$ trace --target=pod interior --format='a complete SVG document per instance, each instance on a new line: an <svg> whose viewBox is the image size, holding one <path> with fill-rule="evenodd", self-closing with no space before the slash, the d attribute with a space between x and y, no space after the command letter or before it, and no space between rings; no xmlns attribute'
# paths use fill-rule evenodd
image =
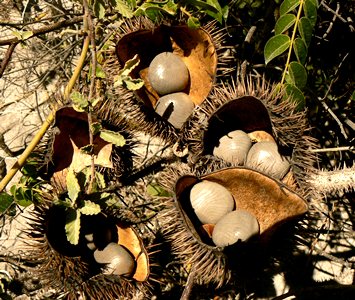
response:
<svg viewBox="0 0 355 300"><path fill-rule="evenodd" d="M234 197L236 208L246 210L255 216L259 222L260 230L260 241L266 241L275 230L282 224L290 220L297 218L307 212L308 207L304 199L283 184L259 172L249 169L240 167L223 169L203 176L199 178L194 176L188 175L179 178L175 186L175 201L185 224L198 242L206 244L210 246L214 245L207 232L203 229L202 224L197 218L192 208L190 201L190 193L192 186L202 180L208 180L220 184L229 190Z"/></svg>
<svg viewBox="0 0 355 300"><path fill-rule="evenodd" d="M66 214L64 207L54 206L48 210L46 225L46 235L48 242L55 251L64 256L69 257L81 257L87 261L92 262L92 251L87 247L88 242L85 238L85 234L92 234L97 248L101 250L109 243L117 243L127 249L135 259L136 267L135 271L131 277L140 282L147 280L149 273L149 260L148 255L140 238L134 229L105 216L104 214L100 214L91 216L81 216L81 230L78 244L74 245L68 242L65 231Z"/></svg>
<svg viewBox="0 0 355 300"><path fill-rule="evenodd" d="M212 155L214 147L219 146L219 139L223 136L227 135L230 132L236 130L241 130L247 133L250 133L256 131L263 131L273 136L271 119L270 119L269 114L264 104L258 99L252 96L243 96L229 101L223 105L212 114L209 119L207 128L203 135L203 140L204 154L210 154Z"/></svg>
<svg viewBox="0 0 355 300"><path fill-rule="evenodd" d="M160 96L151 87L147 78L149 65L155 56L163 52L172 52L182 58L188 68L190 76L190 81L184 92L188 94L193 102L197 105L202 103L209 93L212 88L217 67L217 54L211 36L202 28L196 29L192 29L184 25L178 26L171 26L161 25L156 27L152 30L144 29L132 32L123 36L118 42L116 46L116 52L118 59L122 66L137 53L141 63L133 70L131 74L133 78L139 78L143 79L145 83L144 87L136 91L138 96L148 107L154 107Z"/></svg>

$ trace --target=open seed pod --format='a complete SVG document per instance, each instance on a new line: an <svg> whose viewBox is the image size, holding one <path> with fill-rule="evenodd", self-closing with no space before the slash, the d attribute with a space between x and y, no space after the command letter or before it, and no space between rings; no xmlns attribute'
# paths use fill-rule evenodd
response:
<svg viewBox="0 0 355 300"><path fill-rule="evenodd" d="M57 185L61 185L65 191L65 181L66 173L69 167L78 172L91 165L91 156L80 149L90 144L89 134L88 117L86 112L79 112L70 107L62 107L56 113L55 118L55 122L51 131L48 143L46 156L43 163L44 165L39 172L41 176L48 180L55 181ZM93 152L95 156L95 164L97 169L106 176L107 182L110 180L119 180L129 173L133 165L133 157L132 150L135 144L132 132L127 130L126 125L122 119L116 120L115 124L111 124L104 112L100 110L101 114L93 121L100 122L103 128L121 134L126 142L123 146L117 146L102 139L99 134L94 135L93 146ZM38 149L38 153L42 155L42 149Z"/></svg>
<svg viewBox="0 0 355 300"><path fill-rule="evenodd" d="M213 156L216 148L220 147L222 139L237 131L239 140L237 141L244 152L241 156L245 158L230 162L230 166L237 165L246 166L256 169L284 182L292 188L296 188L296 181L298 188L306 189L305 175L313 170L314 156L309 149L315 148L315 140L307 135L308 127L307 123L306 112L296 110L296 104L289 99L283 99L283 94L267 84L261 79L254 79L250 77L246 80L235 83L232 79L230 84L217 86L208 98L187 122L176 146L181 151L188 148L192 162L198 162L202 156ZM278 156L282 169L278 175L272 169L271 171L259 161L260 155L254 155L254 163L248 163L248 153L257 144L265 144L268 151ZM230 144L224 152L228 154L233 150L234 144ZM244 142L245 133L250 140L249 144ZM274 147L269 146L275 141ZM240 136L242 131L244 135Z"/></svg>
<svg viewBox="0 0 355 300"><path fill-rule="evenodd" d="M195 30L186 25L155 25L149 20L141 18L131 20L123 26L123 33L119 35L116 47L116 53L121 69L129 59L132 59L137 54L140 62L130 74L135 79L140 79L144 80L144 86L134 92L129 91L127 95L122 89L117 89L117 96L123 104L120 108L124 110L132 125L155 136L174 142L179 134L180 128L191 111L191 105L187 105L189 112L185 112L185 105L181 110L177 103L185 103L178 100L172 100L174 104L165 103L167 109L160 115L154 111L159 99L164 94L160 94L152 86L152 74L158 73L150 63L160 54L167 52L171 54L165 63L169 65L171 55L184 64L188 74L188 79L183 86L165 96L169 96L176 92L182 92L186 94L194 105L200 105L206 98L213 87L218 71L218 67L230 58L226 57L220 58L222 49L221 45L223 37L222 32L217 30L213 23ZM106 68L113 74L117 74L117 66L113 62L111 57L106 63ZM168 75L163 79L164 84L174 80L183 72L177 71L173 76ZM184 118L173 125L167 120L175 118L175 113Z"/></svg>
<svg viewBox="0 0 355 300"><path fill-rule="evenodd" d="M245 245L256 245L262 253L262 248L267 246L274 234L281 225L304 215L308 209L307 204L303 197L278 181L257 171L242 167L233 167L221 168L222 165L208 166L213 171L198 175L182 165L180 169L171 169L164 175L162 182L167 189L173 189L174 199L167 205L167 209L162 216L164 220L164 230L172 244L173 251L184 264L194 267L197 280L202 284L213 282L219 286L229 281L232 277L233 269L237 264L239 249L245 249ZM242 224L237 225L238 229L236 234L240 240L225 246L216 246L213 236L215 230L223 217L215 224L209 224L203 223L197 214L192 202L192 189L202 182L210 182L221 185L232 195L235 202L234 212L239 211L256 218L257 224L254 219L250 222L242 216L243 220ZM220 209L218 205L206 209L207 214L211 214ZM223 197L221 192L214 198L215 202L221 202ZM214 197L213 192L209 193L206 188L204 197ZM221 234L226 234L230 230L226 228ZM244 230L249 232L244 236Z"/></svg>
<svg viewBox="0 0 355 300"><path fill-rule="evenodd" d="M52 204L53 198L48 198L42 205L36 207L30 220L27 232L29 240L29 256L39 265L38 274L49 286L68 294L68 299L80 299L84 297L88 299L111 299L123 297L132 297L138 292L143 294L148 293L149 285L148 279L150 271L148 254L141 239L135 229L122 223L116 218L107 216L103 213L81 216L80 234L78 244L74 245L68 242L65 230L66 218L65 208ZM131 259L128 263L129 273L124 270L118 275L116 268L122 268L120 253L104 253L108 245L115 245L113 252L117 249L123 249L125 259ZM98 260L96 253L100 251L113 262Z"/></svg>

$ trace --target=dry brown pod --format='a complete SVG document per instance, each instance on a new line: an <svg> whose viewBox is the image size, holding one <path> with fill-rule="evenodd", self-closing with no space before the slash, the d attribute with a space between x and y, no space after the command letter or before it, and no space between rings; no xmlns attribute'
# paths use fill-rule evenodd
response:
<svg viewBox="0 0 355 300"><path fill-rule="evenodd" d="M254 144L263 141L274 141L277 145L279 154L289 160L291 165L290 171L282 178L291 188L308 189L306 179L309 173L314 171L315 154L309 149L316 148L316 140L308 135L309 128L307 122L307 116L305 111L298 111L294 102L290 99L284 99L283 93L274 86L266 83L264 79L251 76L239 81L230 80L223 84L216 86L208 98L187 122L185 127L190 129L182 132L175 147L179 149L188 149L190 160L194 163L200 161L203 156L213 156L213 150L219 143L220 138L232 131L241 130L248 134ZM230 162L230 166L237 165Z"/></svg>
<svg viewBox="0 0 355 300"><path fill-rule="evenodd" d="M233 167L221 168L211 166L214 170L201 175L181 175L187 171L186 166L181 170L169 170L166 174L176 180L164 176L163 185L172 188L175 196L162 217L165 221L165 231L172 244L173 251L184 263L195 266L197 280L202 284L214 282L219 286L231 279L231 265L233 265L233 259L237 259L237 256L229 257L230 252L235 254L238 252L227 250L231 247L238 249L240 243L226 247L216 247L211 238L214 228L209 224L205 225L199 220L191 206L189 197L190 191L198 182L207 180L220 184L229 190L233 196L236 209L244 210L256 217L260 230L260 235L253 238L248 242L257 244L261 247L268 244L273 235L281 225L301 217L307 212L308 206L303 196L276 180L259 172L244 167Z"/></svg>
<svg viewBox="0 0 355 300"><path fill-rule="evenodd" d="M80 236L78 245L73 245L68 242L65 232L65 211L63 207L53 206L50 196L47 201L36 207L28 223L27 237L32 241L29 245L30 257L38 263L38 273L47 285L56 288L63 293L67 293L69 299L79 299L83 296L93 299L102 298L119 297L133 295L138 291L147 293L150 285L148 279L150 274L149 257L141 239L135 229L101 213L93 216L82 216ZM115 275L104 275L104 266L96 262L93 255L94 251L87 246L91 240L97 249L104 249L110 242L125 248L134 260L135 268L132 274L124 277Z"/></svg>
<svg viewBox="0 0 355 300"><path fill-rule="evenodd" d="M139 64L131 73L132 78L142 78L145 84L142 88L133 92L125 89L116 89L117 96L122 103L121 107L117 108L117 102L115 109L119 109L125 112L132 125L132 128L137 128L171 142L175 142L180 130L175 128L163 118L153 112L160 95L151 87L148 77L149 65L156 56L164 52L170 52L182 59L188 70L189 76L189 81L183 92L188 94L194 104L199 106L206 98L212 89L219 71L217 67L222 66L227 69L226 64L231 58L227 56L222 56L223 49L222 44L225 32L217 28L215 23L211 23L196 29L189 28L184 22L180 25L156 24L145 18L134 18L122 25L122 32L117 37L117 43L114 56L106 61L106 70L114 76L127 61L137 54L140 60Z"/></svg>

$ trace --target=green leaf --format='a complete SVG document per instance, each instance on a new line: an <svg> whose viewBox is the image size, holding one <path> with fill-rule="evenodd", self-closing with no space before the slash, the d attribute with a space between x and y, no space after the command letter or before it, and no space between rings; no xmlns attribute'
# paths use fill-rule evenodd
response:
<svg viewBox="0 0 355 300"><path fill-rule="evenodd" d="M96 77L98 78L105 79L106 77L106 75L101 65L97 65L96 68Z"/></svg>
<svg viewBox="0 0 355 300"><path fill-rule="evenodd" d="M280 6L280 14L281 16L288 13L293 10L300 5L300 0L285 0Z"/></svg>
<svg viewBox="0 0 355 300"><path fill-rule="evenodd" d="M136 90L140 88L144 85L144 81L141 79L134 79L129 76L129 75L133 70L135 68L139 65L140 61L137 54L134 57L126 62L124 68L118 72L118 74L115 79L114 86L123 86L131 90Z"/></svg>
<svg viewBox="0 0 355 300"><path fill-rule="evenodd" d="M190 16L187 21L187 24L189 28L196 29L200 28L201 25L198 18L191 16Z"/></svg>
<svg viewBox="0 0 355 300"><path fill-rule="evenodd" d="M99 188L104 189L106 186L105 178L104 175L97 171L95 173L96 181L99 187Z"/></svg>
<svg viewBox="0 0 355 300"><path fill-rule="evenodd" d="M91 131L93 135L95 135L99 133L102 128L102 127L101 123L97 122L93 122L92 124L91 122Z"/></svg>
<svg viewBox="0 0 355 300"><path fill-rule="evenodd" d="M11 206L14 202L14 197L5 192L1 192L0 195L0 213L3 213L7 211Z"/></svg>
<svg viewBox="0 0 355 300"><path fill-rule="evenodd" d="M67 239L71 244L76 245L78 244L79 240L81 224L80 219L80 215L81 217L80 211L73 209L69 208L66 212L66 221L65 230L67 238Z"/></svg>
<svg viewBox="0 0 355 300"><path fill-rule="evenodd" d="M103 0L95 0L94 5L94 13L97 18L102 19L105 17L105 4Z"/></svg>
<svg viewBox="0 0 355 300"><path fill-rule="evenodd" d="M134 15L134 11L133 13L132 7L131 7L125 3L125 1L120 0L116 0L115 10L119 13L124 17L128 18L132 18Z"/></svg>
<svg viewBox="0 0 355 300"><path fill-rule="evenodd" d="M312 26L310 20L306 17L302 17L299 21L298 26L298 30L307 47L309 47L311 41L312 33Z"/></svg>
<svg viewBox="0 0 355 300"><path fill-rule="evenodd" d="M25 186L17 185L13 185L10 189L10 191L14 199L15 203L21 206L26 207L32 204L33 202L33 191Z"/></svg>
<svg viewBox="0 0 355 300"><path fill-rule="evenodd" d="M305 0L303 8L304 10L305 15L310 21L312 27L314 27L316 23L317 19L317 12L318 4L316 0Z"/></svg>
<svg viewBox="0 0 355 300"><path fill-rule="evenodd" d="M290 83L294 84L296 86L300 89L303 89L305 86L307 82L307 73L305 68L300 63L292 61L289 65L288 71L291 81Z"/></svg>
<svg viewBox="0 0 355 300"><path fill-rule="evenodd" d="M127 76L139 65L140 61L138 54L135 54L133 58L128 60L127 61L124 66L123 69L118 72L118 76Z"/></svg>
<svg viewBox="0 0 355 300"><path fill-rule="evenodd" d="M137 9L134 14L137 16L144 15L148 16L149 18L154 19L156 18L158 13L166 13L172 16L175 16L178 8L177 4L175 4L173 0L165 0L167 1L159 2L145 2L140 6Z"/></svg>
<svg viewBox="0 0 355 300"><path fill-rule="evenodd" d="M84 205L79 209L80 213L84 214L85 215L95 215L101 212L101 208L100 205L88 200L84 200Z"/></svg>
<svg viewBox="0 0 355 300"><path fill-rule="evenodd" d="M33 37L33 32L31 31L23 31L22 34L22 40L25 40L31 37L32 35Z"/></svg>
<svg viewBox="0 0 355 300"><path fill-rule="evenodd" d="M291 98L291 102L292 101L296 102L297 106L297 110L302 110L305 106L305 98L302 92L294 85L287 83L285 85L286 96Z"/></svg>
<svg viewBox="0 0 355 300"><path fill-rule="evenodd" d="M144 85L144 81L141 79L132 79L129 75L128 77L124 79L123 84L124 87L130 90L137 90L143 87Z"/></svg>
<svg viewBox="0 0 355 300"><path fill-rule="evenodd" d="M94 145L93 144L89 144L80 148L80 151L84 154L92 155L94 149Z"/></svg>
<svg viewBox="0 0 355 300"><path fill-rule="evenodd" d="M287 30L294 24L296 20L296 16L292 14L286 14L282 16L281 16L276 23L275 28L275 35L277 35L283 33Z"/></svg>
<svg viewBox="0 0 355 300"><path fill-rule="evenodd" d="M268 64L271 60L280 55L288 49L290 45L290 37L284 34L279 34L269 39L266 44L264 50L264 54L265 64Z"/></svg>
<svg viewBox="0 0 355 300"><path fill-rule="evenodd" d="M102 130L100 133L100 137L104 140L108 142L116 145L122 147L120 146L124 146L126 141L125 139L120 133L108 130Z"/></svg>
<svg viewBox="0 0 355 300"><path fill-rule="evenodd" d="M76 175L72 169L69 169L69 170L66 177L66 181L68 193L68 195L72 202L74 204L78 197L80 190L80 186L77 178Z"/></svg>
<svg viewBox="0 0 355 300"><path fill-rule="evenodd" d="M307 57L307 47L303 40L300 38L296 38L294 41L293 48L294 52L299 63L303 64L304 65L306 61Z"/></svg>
<svg viewBox="0 0 355 300"><path fill-rule="evenodd" d="M163 189L160 185L156 184L149 184L147 187L147 193L151 195L152 196L164 197L168 197L171 196L170 193Z"/></svg>
<svg viewBox="0 0 355 300"><path fill-rule="evenodd" d="M94 98L93 100L92 98L90 102L92 107L94 107L102 100L99 98Z"/></svg>
<svg viewBox="0 0 355 300"><path fill-rule="evenodd" d="M31 37L32 35L33 37L33 32L31 31L12 31L12 34L16 37L17 37L18 40L23 41Z"/></svg>
<svg viewBox="0 0 355 300"><path fill-rule="evenodd" d="M81 112L86 111L84 110L88 107L89 103L86 97L84 96L80 93L76 91L72 93L71 93L70 97L73 102L73 107L76 111Z"/></svg>

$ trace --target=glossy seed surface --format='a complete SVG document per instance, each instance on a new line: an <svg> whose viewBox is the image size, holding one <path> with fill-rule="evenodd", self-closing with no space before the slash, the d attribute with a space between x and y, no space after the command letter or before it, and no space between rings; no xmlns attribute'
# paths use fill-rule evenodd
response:
<svg viewBox="0 0 355 300"><path fill-rule="evenodd" d="M259 225L257 219L252 214L245 210L237 209L227 214L220 219L215 226L212 235L212 239L215 245L221 247L229 246L235 243L239 240L246 241L255 235L259 234Z"/></svg>
<svg viewBox="0 0 355 300"><path fill-rule="evenodd" d="M158 94L163 95L171 93L178 92L184 90L187 85L189 81L189 72L187 67L182 59L178 56L171 52L164 52L157 55L151 62L149 66L148 73L148 79L152 87Z"/></svg>
<svg viewBox="0 0 355 300"><path fill-rule="evenodd" d="M190 199L192 207L196 215L200 221L204 224L216 224L220 218L226 214L234 209L235 203L234 199L232 195L226 188L219 184L211 181L204 180L194 185L190 193Z"/></svg>
<svg viewBox="0 0 355 300"><path fill-rule="evenodd" d="M284 177L284 176L290 168L290 164L287 158L280 155L277 144L273 142L267 141L263 141L255 144L250 148L247 158L246 162L246 166L257 170L266 173L266 174L279 179Z"/></svg>
<svg viewBox="0 0 355 300"><path fill-rule="evenodd" d="M226 135L220 138L219 145L214 148L213 153L214 156L221 158L226 161L231 163L235 163L240 165L244 164L249 150L252 144L250 137L246 133L241 130L236 130L230 132Z"/></svg>
<svg viewBox="0 0 355 300"><path fill-rule="evenodd" d="M156 106L155 111L164 118L168 120L175 128L181 128L185 122L191 114L194 108L194 104L190 98L187 94L182 92L177 92L179 93L175 93L169 94L164 96L159 99Z"/></svg>
<svg viewBox="0 0 355 300"><path fill-rule="evenodd" d="M107 264L105 271L106 274L111 274L129 276L132 274L135 268L135 262L132 255L122 246L118 244L114 243L110 243L102 250L95 250L94 255L96 262L103 264Z"/></svg>

